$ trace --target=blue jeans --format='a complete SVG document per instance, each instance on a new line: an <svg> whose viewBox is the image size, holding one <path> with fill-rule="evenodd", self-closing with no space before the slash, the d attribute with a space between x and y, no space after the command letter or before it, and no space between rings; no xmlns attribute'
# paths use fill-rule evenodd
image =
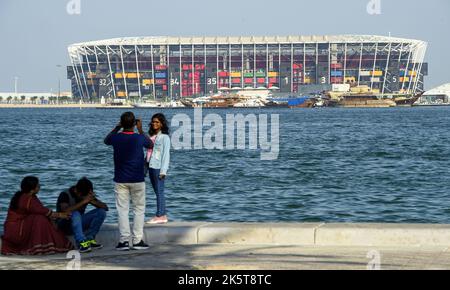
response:
<svg viewBox="0 0 450 290"><path fill-rule="evenodd" d="M61 220L59 226L63 227L69 223L72 231L71 232L74 236L75 242L79 243L83 241L95 239L95 237L99 231L105 219L106 215L106 210L99 208L97 208L82 215L79 211L73 211L70 220Z"/></svg>
<svg viewBox="0 0 450 290"><path fill-rule="evenodd" d="M157 210L156 215L158 217L166 215L166 209L164 191L164 181L159 178L160 173L160 169L156 169L150 168L149 171L149 175L152 186L156 195L157 206Z"/></svg>

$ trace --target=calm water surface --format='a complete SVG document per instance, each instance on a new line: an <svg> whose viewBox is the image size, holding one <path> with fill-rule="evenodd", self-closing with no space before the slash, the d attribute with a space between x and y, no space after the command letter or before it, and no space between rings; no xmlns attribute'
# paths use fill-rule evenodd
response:
<svg viewBox="0 0 450 290"><path fill-rule="evenodd" d="M170 219L178 221L210 221L383 222L450 223L450 129L450 107L429 108L292 110L286 109L204 110L204 115L212 112L224 116L231 113L280 114L280 151L278 161L261 161L258 150L173 150L169 175L166 185L167 204ZM103 139L118 121L123 110L69 109L0 109L0 222L3 223L11 196L19 187L21 179L27 175L37 175L41 181L40 199L53 209L58 194L84 176L93 179L98 196L110 205L111 210L106 222L116 222L116 212L114 204L112 148L103 144ZM147 217L155 213L154 195L147 179ZM146 124L155 110L134 110L136 115L144 118ZM169 119L176 113L194 114L192 110L164 110Z"/></svg>

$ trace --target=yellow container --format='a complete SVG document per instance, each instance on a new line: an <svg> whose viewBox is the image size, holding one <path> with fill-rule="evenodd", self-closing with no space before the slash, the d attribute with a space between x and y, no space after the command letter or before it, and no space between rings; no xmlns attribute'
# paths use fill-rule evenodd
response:
<svg viewBox="0 0 450 290"><path fill-rule="evenodd" d="M409 82L410 80L410 78L408 77L400 77L400 82Z"/></svg>
<svg viewBox="0 0 450 290"><path fill-rule="evenodd" d="M241 72L231 72L230 75L232 77L241 77Z"/></svg>
<svg viewBox="0 0 450 290"><path fill-rule="evenodd" d="M409 74L409 76L413 76L413 77L417 76L417 72L415 71L410 71Z"/></svg>
<svg viewBox="0 0 450 290"><path fill-rule="evenodd" d="M123 74L121 73L116 73L115 76L115 78L123 78Z"/></svg>
<svg viewBox="0 0 450 290"><path fill-rule="evenodd" d="M345 79L345 83L349 83L356 82L356 78L354 77L346 77Z"/></svg>
<svg viewBox="0 0 450 290"><path fill-rule="evenodd" d="M268 77L277 77L278 75L278 73L276 72L268 72Z"/></svg>
<svg viewBox="0 0 450 290"><path fill-rule="evenodd" d="M153 79L143 79L142 84L145 85L149 85L153 84Z"/></svg>
<svg viewBox="0 0 450 290"><path fill-rule="evenodd" d="M122 91L118 91L117 94L118 97L126 97L126 92Z"/></svg>
<svg viewBox="0 0 450 290"><path fill-rule="evenodd" d="M379 77L382 76L383 76L383 71L374 71L372 75L375 76Z"/></svg>
<svg viewBox="0 0 450 290"><path fill-rule="evenodd" d="M304 81L305 84L310 84L311 83L311 79L309 78L305 78Z"/></svg>
<svg viewBox="0 0 450 290"><path fill-rule="evenodd" d="M376 94L380 93L380 89L372 89L372 92Z"/></svg>

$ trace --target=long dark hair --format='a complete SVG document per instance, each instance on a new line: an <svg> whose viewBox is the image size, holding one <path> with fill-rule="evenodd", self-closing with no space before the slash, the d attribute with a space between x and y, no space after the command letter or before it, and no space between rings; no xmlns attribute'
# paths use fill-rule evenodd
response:
<svg viewBox="0 0 450 290"><path fill-rule="evenodd" d="M12 198L10 204L10 209L13 210L17 210L18 208L19 200L22 195L22 194L31 192L33 190L39 185L39 180L37 177L31 176L27 176L22 180L21 185L21 190L16 192L14 196Z"/></svg>
<svg viewBox="0 0 450 290"><path fill-rule="evenodd" d="M158 119L161 123L162 124L161 133L164 134L169 135L169 127L167 123L168 123L165 116L161 113L156 113L158 114L153 115L150 122L149 135L152 136L156 135L156 133L151 124L154 118Z"/></svg>

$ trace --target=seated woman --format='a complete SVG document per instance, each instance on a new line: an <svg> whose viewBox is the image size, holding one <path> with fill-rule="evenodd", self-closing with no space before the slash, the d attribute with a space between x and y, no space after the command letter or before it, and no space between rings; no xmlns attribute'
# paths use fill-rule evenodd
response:
<svg viewBox="0 0 450 290"><path fill-rule="evenodd" d="M52 222L51 219L71 217L69 213L61 212L55 212L43 206L37 196L36 196L40 189L39 180L35 177L30 176L24 178L21 183L21 191L19 191L12 197L6 220L4 224L4 234L2 237L2 244L1 253L4 255L33 255L50 254L66 252L74 248L72 244L63 233L58 230Z"/></svg>

